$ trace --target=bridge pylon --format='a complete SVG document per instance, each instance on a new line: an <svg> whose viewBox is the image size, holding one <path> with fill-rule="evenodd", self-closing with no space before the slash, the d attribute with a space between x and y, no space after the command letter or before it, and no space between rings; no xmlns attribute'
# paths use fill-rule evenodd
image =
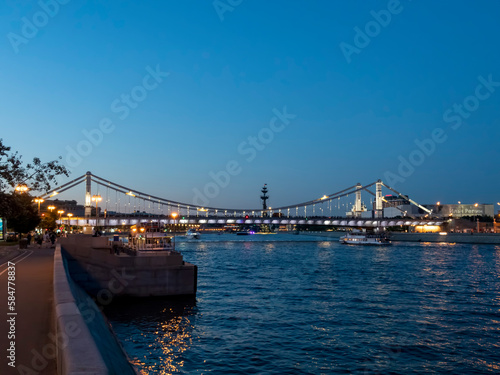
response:
<svg viewBox="0 0 500 375"><path fill-rule="evenodd" d="M355 196L356 194L355 203L355 210L356 214L359 214L362 210L362 209L361 190L362 186L359 182L356 186L356 191Z"/></svg>
<svg viewBox="0 0 500 375"><path fill-rule="evenodd" d="M376 191L375 212L375 218L382 218L383 216L383 207L382 186L382 181L379 179L376 183Z"/></svg>
<svg viewBox="0 0 500 375"><path fill-rule="evenodd" d="M91 178L92 174L89 170L86 174L86 184L85 205L85 218L88 225L91 215Z"/></svg>

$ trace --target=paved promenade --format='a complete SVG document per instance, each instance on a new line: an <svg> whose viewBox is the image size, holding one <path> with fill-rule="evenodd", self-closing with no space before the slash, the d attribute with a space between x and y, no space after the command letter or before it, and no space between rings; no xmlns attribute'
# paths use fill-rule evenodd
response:
<svg viewBox="0 0 500 375"><path fill-rule="evenodd" d="M28 250L8 249L2 248L0 255L0 352L2 353L0 361L0 374L56 374L55 348L54 341L55 335L52 318L53 314L53 259L54 249L43 248L39 250L37 246L31 246ZM8 276L7 263L8 259L15 264L15 315L8 315ZM15 341L15 368L10 366L7 356L11 341ZM11 328L15 328L15 339L11 340L8 336ZM15 317L15 321L7 321Z"/></svg>

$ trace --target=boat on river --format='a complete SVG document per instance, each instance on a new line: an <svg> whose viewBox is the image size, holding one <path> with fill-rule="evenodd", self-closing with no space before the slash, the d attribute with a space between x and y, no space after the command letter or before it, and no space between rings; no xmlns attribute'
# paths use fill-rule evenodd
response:
<svg viewBox="0 0 500 375"><path fill-rule="evenodd" d="M200 233L193 228L189 228L186 234L186 238L189 239L199 239L200 237Z"/></svg>
<svg viewBox="0 0 500 375"><path fill-rule="evenodd" d="M377 233L355 232L350 232L339 238L339 242L343 244L362 245L390 245L391 243L389 239L385 233Z"/></svg>
<svg viewBox="0 0 500 375"><path fill-rule="evenodd" d="M129 255L167 255L170 253L175 253L175 241L172 241L172 237L160 232L144 232L146 233L134 234L128 237L128 240L123 242L124 252L129 253Z"/></svg>
<svg viewBox="0 0 500 375"><path fill-rule="evenodd" d="M252 230L247 228L248 229L243 229L236 232L236 235L251 235L255 234L255 231Z"/></svg>

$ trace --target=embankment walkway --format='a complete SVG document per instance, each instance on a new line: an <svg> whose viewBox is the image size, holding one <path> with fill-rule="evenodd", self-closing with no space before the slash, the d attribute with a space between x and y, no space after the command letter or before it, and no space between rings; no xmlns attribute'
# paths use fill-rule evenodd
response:
<svg viewBox="0 0 500 375"><path fill-rule="evenodd" d="M15 250L1 258L0 273L0 350L2 354L0 364L0 374L56 374L55 342L55 328L53 322L53 262L54 249L31 247L27 250ZM9 271L7 261L12 262L15 266L15 281L10 290L15 297L15 311L8 311L8 280ZM6 354L11 345L11 341L15 343L15 367L9 366L9 360ZM9 332L15 333L15 338L9 339ZM14 315L6 315L13 312L18 314ZM7 322L13 317L13 321ZM16 331L11 331L12 327Z"/></svg>

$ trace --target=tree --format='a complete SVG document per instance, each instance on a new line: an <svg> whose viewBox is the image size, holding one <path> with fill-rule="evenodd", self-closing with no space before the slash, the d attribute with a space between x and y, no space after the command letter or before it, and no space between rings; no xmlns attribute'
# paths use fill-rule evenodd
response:
<svg viewBox="0 0 500 375"><path fill-rule="evenodd" d="M57 222L55 221L59 218L55 212L48 212L42 219L39 226L43 229L54 230L57 226Z"/></svg>
<svg viewBox="0 0 500 375"><path fill-rule="evenodd" d="M7 225L17 233L26 233L34 229L40 222L40 218L38 215L37 209L32 202L32 197L28 194L11 193L11 194L0 193L0 211L3 211L3 216L7 218Z"/></svg>
<svg viewBox="0 0 500 375"><path fill-rule="evenodd" d="M56 160L43 163L40 159L36 157L28 164L23 163L22 156L17 152L11 152L11 148L3 144L3 139L0 138L0 217L6 217L9 226L17 232L25 233L35 228L40 222L37 212L32 200L34 198L27 192L19 193L14 190L15 186L21 184L26 184L31 191L48 191L58 176L62 175L69 176L68 170Z"/></svg>
<svg viewBox="0 0 500 375"><path fill-rule="evenodd" d="M9 187L13 188L18 184L29 184L29 188L34 191L47 191L51 189L51 184L55 182L57 176L64 175L69 177L69 173L66 167L60 164L58 160L43 163L39 158L35 157L30 163L24 164L22 160L22 156L17 152L10 152L11 148L3 144L3 139L0 138L0 192L5 192Z"/></svg>

